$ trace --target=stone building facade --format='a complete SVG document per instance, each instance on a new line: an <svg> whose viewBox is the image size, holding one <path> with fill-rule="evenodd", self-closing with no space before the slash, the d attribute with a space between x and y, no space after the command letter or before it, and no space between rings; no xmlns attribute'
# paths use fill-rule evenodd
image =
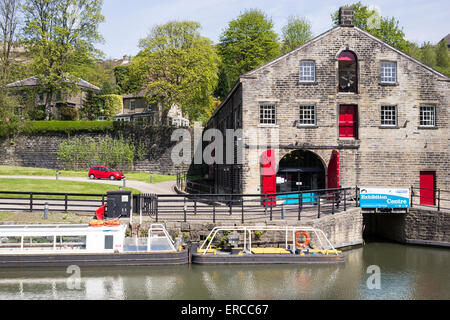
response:
<svg viewBox="0 0 450 320"><path fill-rule="evenodd" d="M343 186L373 186L396 187L423 186L424 181L431 176L433 187L450 191L449 164L449 126L450 78L429 67L353 25L351 11L348 19L341 19L341 24L290 52L240 77L235 86L210 119L206 128L216 128L223 132L227 129L242 129L243 135L235 144L243 148L244 159L243 163L217 164L209 170L209 176L214 183L216 193L230 192L251 194L272 193L270 185L275 185L274 181L266 179L264 164L269 162L276 173L276 191L282 192Z"/></svg>
<svg viewBox="0 0 450 320"><path fill-rule="evenodd" d="M61 106L69 106L79 110L82 105L83 105L89 91L96 93L100 92L100 88L82 79L78 79L76 83L75 83L79 90L73 93L67 93L60 91L55 92L52 97L52 102L50 107L51 113L55 119L60 119L59 108ZM6 86L13 93L20 96L25 100L31 97L31 108L44 107L47 96L47 92L43 91L39 91L39 81L37 77L31 77L26 79L21 80L11 83Z"/></svg>
<svg viewBox="0 0 450 320"><path fill-rule="evenodd" d="M149 104L145 97L145 93L143 90L136 94L130 94L123 97L123 111L114 116L114 121L139 122L154 125L171 125L180 127L180 126L184 127L189 126L189 120L183 116L181 106L173 105L167 113L167 123L163 123L162 117L163 113L162 105L158 104Z"/></svg>

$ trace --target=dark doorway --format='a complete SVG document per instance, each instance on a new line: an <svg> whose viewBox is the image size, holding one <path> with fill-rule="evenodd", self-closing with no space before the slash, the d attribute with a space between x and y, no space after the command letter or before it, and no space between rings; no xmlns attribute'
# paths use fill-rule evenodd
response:
<svg viewBox="0 0 450 320"><path fill-rule="evenodd" d="M297 150L285 155L280 161L277 176L277 192L283 193L284 192L292 192L325 189L325 169L323 164L317 155L312 152L304 150Z"/></svg>
<svg viewBox="0 0 450 320"><path fill-rule="evenodd" d="M338 60L339 84L339 92L350 92L357 93L358 82L357 71L357 59L356 55L352 52L348 51L343 51L339 56Z"/></svg>

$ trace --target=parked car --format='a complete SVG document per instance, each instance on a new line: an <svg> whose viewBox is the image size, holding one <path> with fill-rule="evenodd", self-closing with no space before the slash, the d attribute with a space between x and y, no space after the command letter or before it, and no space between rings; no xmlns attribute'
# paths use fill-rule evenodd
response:
<svg viewBox="0 0 450 320"><path fill-rule="evenodd" d="M98 166L90 168L88 175L90 179L96 179L94 178L101 179L120 180L125 178L124 174L123 173L119 171L115 171L108 167L102 166Z"/></svg>

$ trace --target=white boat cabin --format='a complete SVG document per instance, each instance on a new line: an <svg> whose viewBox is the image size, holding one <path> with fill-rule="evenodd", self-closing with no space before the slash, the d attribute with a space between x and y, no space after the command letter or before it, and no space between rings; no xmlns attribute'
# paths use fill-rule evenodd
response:
<svg viewBox="0 0 450 320"><path fill-rule="evenodd" d="M93 227L85 225L5 225L0 227L0 254L25 253L30 254L35 253L58 252L63 253L80 252L95 253L122 252L124 244L126 225L111 226Z"/></svg>

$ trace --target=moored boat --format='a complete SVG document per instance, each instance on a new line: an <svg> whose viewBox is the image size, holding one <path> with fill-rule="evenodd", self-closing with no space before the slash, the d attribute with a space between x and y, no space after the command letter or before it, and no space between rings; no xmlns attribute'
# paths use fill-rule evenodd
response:
<svg viewBox="0 0 450 320"><path fill-rule="evenodd" d="M125 237L127 226L114 221L109 223L84 225L7 225L0 226L0 267L13 267L66 266L74 265L81 266L139 266L162 265L176 265L188 263L188 251L175 244L163 225L159 224L150 225L147 238L129 238Z"/></svg>
<svg viewBox="0 0 450 320"><path fill-rule="evenodd" d="M322 230L310 227L282 226L220 226L213 229L207 238L196 252L192 253L192 263L199 264L290 264L315 263L343 263L345 260L342 252L335 249ZM261 246L261 243L255 246L252 242L256 232L264 233L269 232L277 232L284 235L284 247L269 247ZM227 239L234 248L213 247L216 238L228 233ZM298 239L301 235L305 240L300 243Z"/></svg>

